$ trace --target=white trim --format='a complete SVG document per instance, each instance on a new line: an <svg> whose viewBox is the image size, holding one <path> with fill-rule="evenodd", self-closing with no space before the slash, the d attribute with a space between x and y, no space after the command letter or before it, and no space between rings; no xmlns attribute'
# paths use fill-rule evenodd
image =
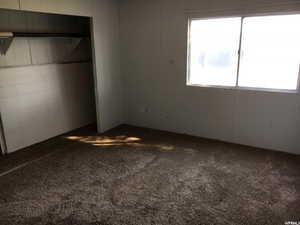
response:
<svg viewBox="0 0 300 225"><path fill-rule="evenodd" d="M299 15L300 11L295 12L294 10L293 12L287 13L282 12L272 13L258 13L246 15L246 14L238 16L237 15L233 16L223 16L201 17L195 17L187 16L188 25L187 38L187 56L186 73L187 71L186 78L186 86L196 87L209 88L216 88L228 90L242 90L255 91L272 92L283 93L300 94L300 63L299 65L299 69L296 89L286 89L266 88L246 87L242 87L238 85L239 81L240 64L241 58L241 53L243 29L243 22L244 18L251 17L267 16L282 15ZM241 17L241 22L239 50L238 60L237 71L236 83L235 86L210 85L208 85L194 84L190 83L190 53L191 49L190 42L190 29L191 21L194 20L205 20L221 18L234 18L237 17Z"/></svg>
<svg viewBox="0 0 300 225"><path fill-rule="evenodd" d="M268 15L272 14L274 15L278 15L285 14L283 15L291 14L295 14L299 13L300 9L300 0L292 0L288 2L285 0L285 2L280 2L274 3L274 0L267 2L261 2L264 0L259 0L259 2L254 2L253 0L248 2L245 1L243 5L230 5L220 8L216 8L209 5L201 4L201 8L197 9L184 9L184 13L192 17L199 17L197 16L204 17L211 17L238 16L242 17L245 16Z"/></svg>
<svg viewBox="0 0 300 225"><path fill-rule="evenodd" d="M190 53L191 49L190 36L190 31L191 23L192 19L188 19L187 24L187 49L186 54L187 52L186 60L187 58L186 65L186 83L187 85L190 81L190 62L191 58Z"/></svg>
<svg viewBox="0 0 300 225"><path fill-rule="evenodd" d="M243 31L243 25L244 17L241 17L240 33L239 41L238 56L237 71L236 81L236 85L234 86L238 87L239 85L239 76L240 72L241 56L242 56L241 49L242 45Z"/></svg>
<svg viewBox="0 0 300 225"><path fill-rule="evenodd" d="M299 69L297 83L297 91L299 95L300 93L300 62L299 65Z"/></svg>
<svg viewBox="0 0 300 225"><path fill-rule="evenodd" d="M187 18L190 20L203 20L216 19L220 18L220 19L224 18L228 18L243 17L243 18L248 17L270 16L278 16L283 15L281 16L288 15L296 15L300 14L300 9L295 11L281 12L277 12L273 11L269 12L253 13L240 13L240 12L229 14L218 14L217 12L213 11L212 10L212 14L208 13L199 13L201 12L195 13L186 13Z"/></svg>
<svg viewBox="0 0 300 225"><path fill-rule="evenodd" d="M263 92L284 93L293 94L297 94L300 92L296 89L294 90L286 89L281 89L267 88L263 88L245 87L230 86L214 85L209 85L191 84L192 83L185 85L188 87L208 88L213 88L227 90L241 90L248 91Z"/></svg>

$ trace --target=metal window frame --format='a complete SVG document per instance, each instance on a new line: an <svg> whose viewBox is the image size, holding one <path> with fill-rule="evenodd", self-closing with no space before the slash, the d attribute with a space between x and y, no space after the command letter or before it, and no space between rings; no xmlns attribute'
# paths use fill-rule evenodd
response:
<svg viewBox="0 0 300 225"><path fill-rule="evenodd" d="M296 94L300 94L300 62L299 65L299 69L296 89L290 89L270 88L248 87L242 87L238 85L239 79L240 68L241 56L242 41L243 35L243 25L244 18L252 17L269 16L292 15L299 15L300 13L299 11L294 12L283 12L263 13L241 14L237 13L230 16L215 15L210 17L206 16L200 17L202 16L188 15L186 16L187 22L187 34L186 39L187 37L186 66L186 86L193 87L211 88L215 88L227 90L240 90L251 91L270 92L287 93ZM194 84L190 82L190 68L191 54L190 56L191 48L190 38L191 26L191 22L195 20L203 20L229 18L238 18L241 17L241 24L240 35L238 55L238 62L237 69L236 82L235 86L210 85Z"/></svg>

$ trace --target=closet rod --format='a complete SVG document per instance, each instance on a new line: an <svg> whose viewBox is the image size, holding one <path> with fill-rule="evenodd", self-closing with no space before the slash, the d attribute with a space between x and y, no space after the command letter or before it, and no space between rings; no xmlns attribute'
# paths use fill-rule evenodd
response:
<svg viewBox="0 0 300 225"><path fill-rule="evenodd" d="M38 33L20 32L11 32L13 33L13 37L58 37L75 38L84 38L89 37L89 35L77 33Z"/></svg>

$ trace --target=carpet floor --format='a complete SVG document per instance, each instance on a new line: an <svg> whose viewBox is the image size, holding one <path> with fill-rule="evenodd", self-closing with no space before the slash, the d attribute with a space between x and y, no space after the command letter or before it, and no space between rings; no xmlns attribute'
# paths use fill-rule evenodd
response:
<svg viewBox="0 0 300 225"><path fill-rule="evenodd" d="M127 126L121 126L101 136L97 135L94 127L90 126L50 140L5 157L0 158L0 205L0 225L218 225L283 225L289 221L300 221L300 156L242 146L165 132ZM23 165L17 170L11 169Z"/></svg>

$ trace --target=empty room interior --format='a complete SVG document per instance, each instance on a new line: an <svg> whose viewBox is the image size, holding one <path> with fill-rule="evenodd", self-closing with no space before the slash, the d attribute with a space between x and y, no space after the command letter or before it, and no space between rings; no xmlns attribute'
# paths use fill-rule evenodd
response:
<svg viewBox="0 0 300 225"><path fill-rule="evenodd" d="M300 0L32 0L0 0L0 225L246 225L300 225Z"/></svg>

